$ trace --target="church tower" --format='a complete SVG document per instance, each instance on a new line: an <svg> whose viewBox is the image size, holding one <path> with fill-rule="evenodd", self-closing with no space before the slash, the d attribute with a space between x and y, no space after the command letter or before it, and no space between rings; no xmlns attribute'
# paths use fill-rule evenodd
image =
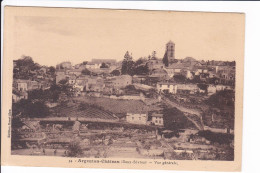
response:
<svg viewBox="0 0 260 173"><path fill-rule="evenodd" d="M171 41L169 41L166 45L166 54L168 58L168 62L171 63L173 63L175 58L175 44Z"/></svg>

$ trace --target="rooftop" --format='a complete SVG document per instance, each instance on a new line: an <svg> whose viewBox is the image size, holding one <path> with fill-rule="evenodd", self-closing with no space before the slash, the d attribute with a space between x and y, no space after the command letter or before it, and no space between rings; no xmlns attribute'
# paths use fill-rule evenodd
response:
<svg viewBox="0 0 260 173"><path fill-rule="evenodd" d="M154 113L150 116L155 117L162 117L163 119L163 114L160 114Z"/></svg>

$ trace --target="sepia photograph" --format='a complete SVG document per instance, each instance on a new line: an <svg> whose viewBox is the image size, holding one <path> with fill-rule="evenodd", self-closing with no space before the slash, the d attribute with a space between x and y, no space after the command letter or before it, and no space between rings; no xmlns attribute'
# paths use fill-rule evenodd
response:
<svg viewBox="0 0 260 173"><path fill-rule="evenodd" d="M220 163L236 163L240 168L241 154L242 119L244 30L244 14L239 13L180 12L168 11L89 9L67 8L19 7L5 6L4 57L4 81L6 86L4 98L10 101L5 105L8 116L6 120L9 144L8 158L17 157L36 159L40 158L54 161L59 158L68 159L68 162L77 162L117 164L135 164L144 165L155 164L171 166L181 164L181 161L193 161L192 164Z"/></svg>

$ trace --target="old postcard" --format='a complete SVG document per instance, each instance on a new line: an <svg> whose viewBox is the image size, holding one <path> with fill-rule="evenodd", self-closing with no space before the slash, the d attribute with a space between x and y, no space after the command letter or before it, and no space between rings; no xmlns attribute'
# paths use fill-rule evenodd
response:
<svg viewBox="0 0 260 173"><path fill-rule="evenodd" d="M245 14L235 13L185 12L70 8L22 7L6 6L4 14L4 38L2 114L2 164L21 166L108 168L214 171L241 171L243 89L244 35L245 31Z"/></svg>

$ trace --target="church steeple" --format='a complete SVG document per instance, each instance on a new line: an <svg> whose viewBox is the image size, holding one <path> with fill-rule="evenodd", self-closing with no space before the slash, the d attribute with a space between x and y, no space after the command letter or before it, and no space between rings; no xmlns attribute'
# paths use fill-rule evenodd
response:
<svg viewBox="0 0 260 173"><path fill-rule="evenodd" d="M174 62L175 56L175 44L171 41L169 41L166 45L166 54L168 58L168 62L170 63Z"/></svg>

